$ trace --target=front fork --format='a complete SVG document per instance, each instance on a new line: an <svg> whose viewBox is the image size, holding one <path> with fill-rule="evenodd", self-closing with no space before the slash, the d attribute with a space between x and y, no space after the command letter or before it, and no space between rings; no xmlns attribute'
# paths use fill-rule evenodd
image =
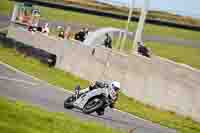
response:
<svg viewBox="0 0 200 133"><path fill-rule="evenodd" d="M80 85L78 85L75 89L75 95L76 101L79 97L81 88L80 89Z"/></svg>

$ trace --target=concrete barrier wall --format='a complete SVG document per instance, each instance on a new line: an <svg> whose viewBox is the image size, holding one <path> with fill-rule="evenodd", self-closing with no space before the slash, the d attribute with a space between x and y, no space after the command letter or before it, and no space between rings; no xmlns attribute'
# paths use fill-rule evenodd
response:
<svg viewBox="0 0 200 133"><path fill-rule="evenodd" d="M81 45L76 44L72 42L65 40L56 40L40 34L33 34L29 32L23 30L19 28L10 27L9 33L9 37L10 37L16 40L24 42L24 43L47 51L53 53L57 55L58 59L56 66L61 69L71 72L85 79L92 80L106 79L110 80L119 80L122 84L123 91L129 96L134 98L144 103L159 107L159 108L176 112L182 115L189 116L198 121L200 121L200 105L199 101L200 93L200 70L193 70L193 69L170 61L164 60L154 56L150 59L145 58L138 55L123 55L119 53L104 48L98 47L94 55L91 54L93 49L89 47Z"/></svg>

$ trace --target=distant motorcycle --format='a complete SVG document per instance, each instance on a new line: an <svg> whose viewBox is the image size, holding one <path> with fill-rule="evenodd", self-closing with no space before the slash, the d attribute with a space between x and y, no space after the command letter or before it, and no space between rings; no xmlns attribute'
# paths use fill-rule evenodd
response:
<svg viewBox="0 0 200 133"><path fill-rule="evenodd" d="M99 115L104 115L104 111L106 107L110 107L112 108L114 103L116 100L116 98L117 92L106 84L99 83L97 82L95 86L96 86L96 89L91 90L88 88L84 89L88 91L83 92L79 91L81 90L79 85L75 89L75 94L67 98L64 102L64 107L68 109L72 109L75 108L80 110L84 112L82 113L89 114L95 112Z"/></svg>

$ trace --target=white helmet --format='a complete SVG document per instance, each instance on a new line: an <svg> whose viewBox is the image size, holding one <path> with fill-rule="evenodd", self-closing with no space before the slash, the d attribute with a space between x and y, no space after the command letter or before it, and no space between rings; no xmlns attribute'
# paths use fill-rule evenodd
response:
<svg viewBox="0 0 200 133"><path fill-rule="evenodd" d="M111 83L112 87L114 87L115 90L119 90L120 88L120 82L114 81Z"/></svg>

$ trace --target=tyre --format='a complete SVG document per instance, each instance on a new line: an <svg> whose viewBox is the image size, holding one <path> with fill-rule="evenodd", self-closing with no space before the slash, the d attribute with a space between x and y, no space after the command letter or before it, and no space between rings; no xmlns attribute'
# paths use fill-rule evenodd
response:
<svg viewBox="0 0 200 133"><path fill-rule="evenodd" d="M73 109L73 104L76 99L74 96L71 96L67 98L64 102L64 107L68 109Z"/></svg>
<svg viewBox="0 0 200 133"><path fill-rule="evenodd" d="M98 109L100 110L96 111L97 115L101 116L104 115L104 109Z"/></svg>
<svg viewBox="0 0 200 133"><path fill-rule="evenodd" d="M92 99L87 102L83 109L83 111L85 114L89 114L94 112L100 109L104 104L104 101L100 98L96 97Z"/></svg>

